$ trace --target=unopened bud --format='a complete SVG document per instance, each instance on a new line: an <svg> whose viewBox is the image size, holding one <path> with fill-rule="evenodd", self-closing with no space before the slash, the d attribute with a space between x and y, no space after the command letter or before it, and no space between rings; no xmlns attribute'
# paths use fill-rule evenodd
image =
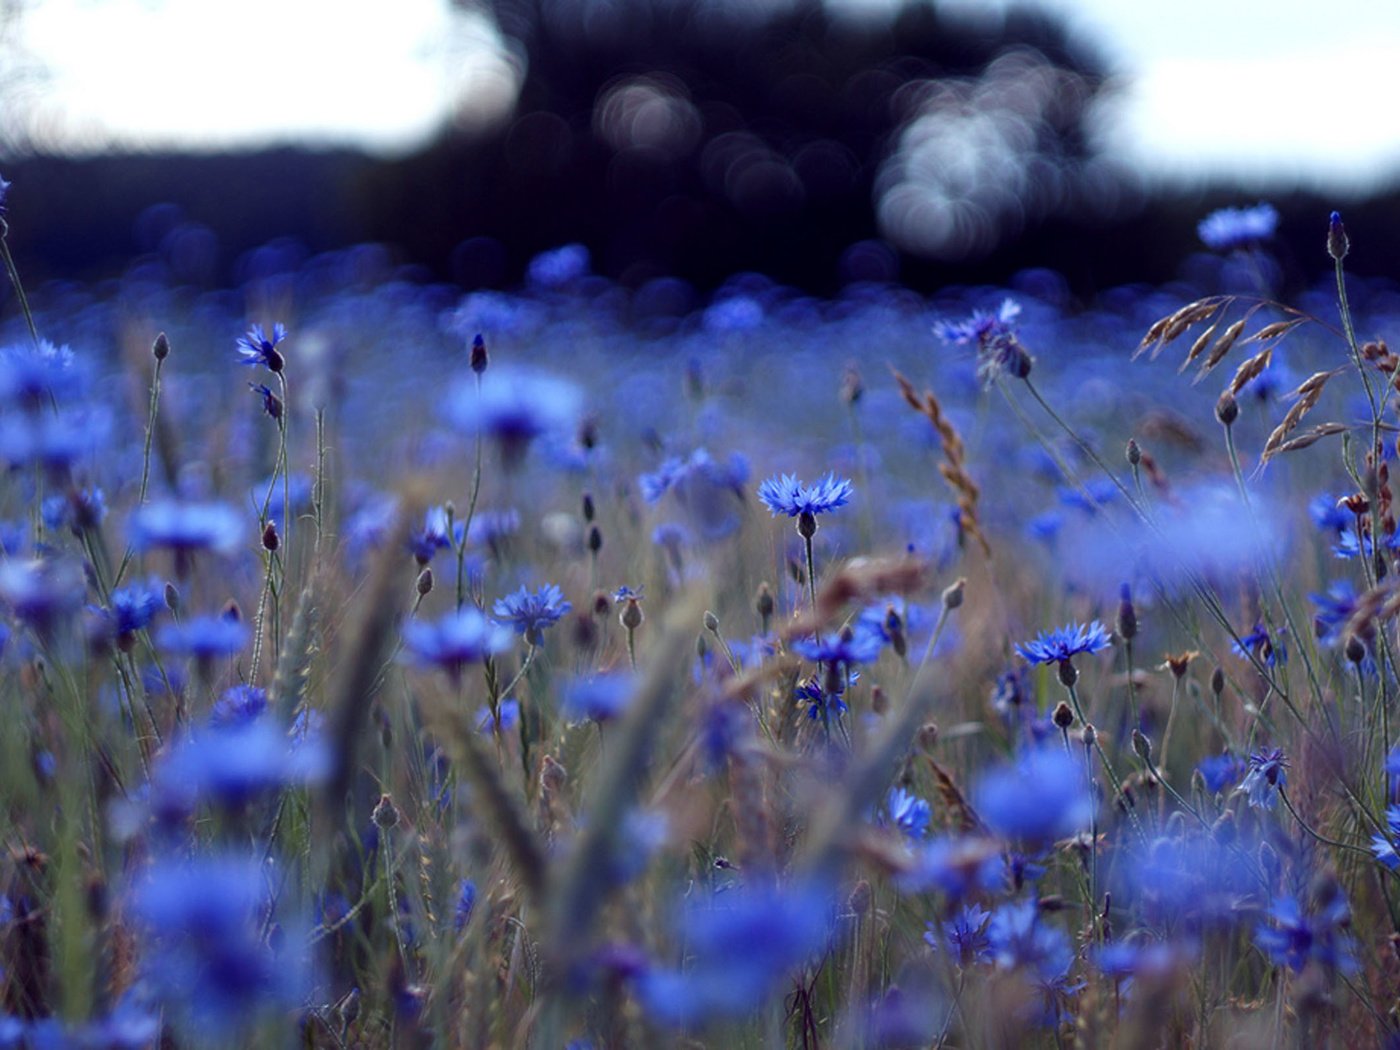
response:
<svg viewBox="0 0 1400 1050"><path fill-rule="evenodd" d="M591 554L596 555L600 550L603 544L603 539L601 531L597 524L590 525L587 540L587 547Z"/></svg>
<svg viewBox="0 0 1400 1050"><path fill-rule="evenodd" d="M864 392L864 386L859 372L854 364L848 364L844 370L841 388L841 399L848 405L853 405L860 400Z"/></svg>
<svg viewBox="0 0 1400 1050"><path fill-rule="evenodd" d="M1126 448L1126 457L1129 464L1135 467L1141 463L1142 457L1142 453L1140 447L1135 439L1130 438L1127 443Z"/></svg>
<svg viewBox="0 0 1400 1050"><path fill-rule="evenodd" d="M870 909L873 896L870 884L867 880L861 879L856 883L848 899L848 903L851 911L858 916L864 916Z"/></svg>
<svg viewBox="0 0 1400 1050"><path fill-rule="evenodd" d="M1225 684L1225 677L1223 668L1217 666L1212 673L1210 680L1210 687L1218 702L1222 694Z"/></svg>
<svg viewBox="0 0 1400 1050"><path fill-rule="evenodd" d="M880 686L876 685L871 689L871 711L877 715L883 715L887 713L889 709L889 701L888 696Z"/></svg>
<svg viewBox="0 0 1400 1050"><path fill-rule="evenodd" d="M585 492L582 497L582 511L585 522L590 522L594 521L595 515L595 504L592 494Z"/></svg>
<svg viewBox="0 0 1400 1050"><path fill-rule="evenodd" d="M760 617L766 620L772 616L775 609L775 602L770 585L766 582L761 582L755 598L755 608Z"/></svg>
<svg viewBox="0 0 1400 1050"><path fill-rule="evenodd" d="M270 552L276 551L280 545L280 539L276 527L275 522L269 520L264 528L261 539L264 549Z"/></svg>
<svg viewBox="0 0 1400 1050"><path fill-rule="evenodd" d="M1133 749L1145 764L1151 765L1152 747L1150 739L1135 727L1131 736Z"/></svg>
<svg viewBox="0 0 1400 1050"><path fill-rule="evenodd" d="M1077 670L1071 661L1067 659L1059 661L1058 668L1058 678L1061 684L1067 689L1071 689L1076 685L1079 675Z"/></svg>
<svg viewBox="0 0 1400 1050"><path fill-rule="evenodd" d="M967 579L961 577L942 592L942 604L944 608L950 611L958 608L963 604Z"/></svg>
<svg viewBox="0 0 1400 1050"><path fill-rule="evenodd" d="M1074 718L1073 712L1069 704L1064 701L1060 701L1054 709L1052 715L1052 720L1054 725L1062 730L1066 730L1073 724Z"/></svg>
<svg viewBox="0 0 1400 1050"><path fill-rule="evenodd" d="M717 633L719 629L720 623L716 615L711 610L705 610L703 617L703 624L706 630L712 633Z"/></svg>
<svg viewBox="0 0 1400 1050"><path fill-rule="evenodd" d="M1227 427L1231 426L1236 420L1239 414L1238 403L1233 395L1227 391L1221 395L1217 402L1215 410L1216 417L1221 424Z"/></svg>
<svg viewBox="0 0 1400 1050"><path fill-rule="evenodd" d="M1085 723L1081 732L1081 741L1087 749L1096 743L1097 737L1096 731L1094 727L1091 723Z"/></svg>
<svg viewBox="0 0 1400 1050"><path fill-rule="evenodd" d="M1340 262L1349 253L1349 240L1339 212L1333 211L1330 216L1327 238L1327 249L1329 254L1335 261Z"/></svg>
<svg viewBox="0 0 1400 1050"><path fill-rule="evenodd" d="M1137 633L1137 622L1135 608L1132 602L1128 583L1121 584L1120 597L1116 626L1119 636L1125 640L1131 640Z"/></svg>
<svg viewBox="0 0 1400 1050"><path fill-rule="evenodd" d="M916 735L916 740L918 748L927 753L932 753L937 743L940 731L935 723L929 722L920 727Z"/></svg>
<svg viewBox="0 0 1400 1050"><path fill-rule="evenodd" d="M640 603L635 599L628 599L619 617L623 627L630 631L634 631L643 624L644 617Z"/></svg>
<svg viewBox="0 0 1400 1050"><path fill-rule="evenodd" d="M419 596L425 596L432 591L434 584L434 575L430 566L424 567L418 575L416 582L416 591Z"/></svg>
<svg viewBox="0 0 1400 1050"><path fill-rule="evenodd" d="M372 813L372 819L375 825L383 829L392 828L399 823L400 815L389 794L383 793Z"/></svg>
<svg viewBox="0 0 1400 1050"><path fill-rule="evenodd" d="M489 362L489 356L483 336L479 333L474 337L470 352L470 366L473 372L479 376L487 369Z"/></svg>
<svg viewBox="0 0 1400 1050"><path fill-rule="evenodd" d="M160 332L155 339L152 345L152 353L155 360L160 361L164 360L169 356L171 348L168 338L165 332Z"/></svg>
<svg viewBox="0 0 1400 1050"><path fill-rule="evenodd" d="M1363 642L1354 635L1350 635L1347 640L1345 647L1345 656L1351 662L1355 664L1360 664L1366 655L1366 648Z"/></svg>
<svg viewBox="0 0 1400 1050"><path fill-rule="evenodd" d="M180 599L178 590L172 582L166 582L164 589L164 601L168 609L174 613L178 613L180 609Z"/></svg>

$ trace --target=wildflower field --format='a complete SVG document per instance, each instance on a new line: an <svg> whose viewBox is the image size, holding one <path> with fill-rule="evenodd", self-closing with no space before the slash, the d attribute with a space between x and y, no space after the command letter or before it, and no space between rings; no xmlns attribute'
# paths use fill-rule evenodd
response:
<svg viewBox="0 0 1400 1050"><path fill-rule="evenodd" d="M0 785L0 1047L1265 1047L1400 1044L1400 788L1397 533L1390 468L1400 431L1400 359L1383 341L1400 318L1395 286L1345 269L1349 238L1339 216L1318 216L1316 250L1335 261L1336 281L1278 302L1271 208L1208 217L1202 254L1177 286L1119 289L1074 310L1053 272L1025 272L1011 288L926 293L869 285L820 302L747 274L703 300L671 280L628 291L594 275L577 245L540 255L518 291L468 293L415 281L373 246L290 261L271 248L249 260L241 287L217 293L180 286L154 257L107 284L21 286L24 259L11 260L0 357Z"/></svg>

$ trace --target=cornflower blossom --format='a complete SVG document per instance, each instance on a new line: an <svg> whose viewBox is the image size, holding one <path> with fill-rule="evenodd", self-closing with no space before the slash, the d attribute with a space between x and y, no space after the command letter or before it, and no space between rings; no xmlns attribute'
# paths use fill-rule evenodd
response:
<svg viewBox="0 0 1400 1050"><path fill-rule="evenodd" d="M272 940L263 935L274 909L274 898L261 854L249 856L221 855L163 860L138 877L128 893L128 910L141 944L141 969L156 999L190 1037L205 1040L221 1037L235 1044L238 1032L246 1034L261 1014L287 1011L301 1007L311 984L301 939L294 934L295 923L281 924L282 936Z"/></svg>
<svg viewBox="0 0 1400 1050"><path fill-rule="evenodd" d="M765 889L762 885L694 898L687 902L679 921L680 942L685 945L686 969L647 968L638 978L637 993L644 1010L657 1022L677 1027L688 1027L726 1018L739 1018L751 1013L780 988L785 977L824 947L832 935L830 895L814 884Z"/></svg>
<svg viewBox="0 0 1400 1050"><path fill-rule="evenodd" d="M1068 985L1069 971L1076 956L1068 935L1061 929L1040 922L1038 903L1034 898L1000 905L993 913L987 928L987 937L994 963L1000 970L1019 970L1040 991L1043 1001L1038 1020L1047 1024L1057 1023L1062 1014L1066 999L1079 989Z"/></svg>
<svg viewBox="0 0 1400 1050"><path fill-rule="evenodd" d="M993 958L991 943L986 930L992 914L973 902L961 906L951 919L937 923L929 922L923 936L926 943L936 951L943 950L959 966L964 968L980 963L990 963Z"/></svg>
<svg viewBox="0 0 1400 1050"><path fill-rule="evenodd" d="M241 621L224 616L205 616L191 617L181 622L163 625L156 637L156 645L161 650L191 656L202 661L234 655L245 648L251 637L249 629Z"/></svg>
<svg viewBox="0 0 1400 1050"><path fill-rule="evenodd" d="M931 817L931 807L927 801L899 787L891 788L886 800L881 822L887 822L900 830L904 836L912 840L922 839L927 834Z"/></svg>
<svg viewBox="0 0 1400 1050"><path fill-rule="evenodd" d="M844 688L827 691L816 677L799 684L794 691L794 698L798 703L808 705L808 718L828 726L833 717L838 718L849 709L842 698ZM836 684L841 685L838 678Z"/></svg>
<svg viewBox="0 0 1400 1050"><path fill-rule="evenodd" d="M497 600L493 607L493 614L504 623L514 628L515 632L523 635L532 646L542 644L542 631L555 623L573 608L564 597L559 587L553 584L547 584L538 591L530 594L524 586L512 594Z"/></svg>
<svg viewBox="0 0 1400 1050"><path fill-rule="evenodd" d="M1078 680L1078 672L1072 661L1074 656L1095 653L1111 645L1109 634L1098 620L1086 625L1067 624L1062 628L1042 633L1030 642L1015 645L1016 652L1033 665L1057 663L1059 672L1059 679L1066 688L1072 688Z"/></svg>
<svg viewBox="0 0 1400 1050"><path fill-rule="evenodd" d="M832 472L809 486L804 485L793 475L772 476L762 483L757 491L758 498L770 511L774 517L785 515L806 520L831 511L847 504L853 494L853 486L848 479L838 479Z"/></svg>
<svg viewBox="0 0 1400 1050"><path fill-rule="evenodd" d="M1282 627L1273 633L1261 623L1256 623L1251 631L1232 644L1232 651L1243 657L1253 656L1262 661L1270 668L1286 663L1288 655L1287 647L1283 638L1284 630Z"/></svg>
<svg viewBox="0 0 1400 1050"><path fill-rule="evenodd" d="M1354 585L1347 578L1331 582L1325 594L1310 593L1309 600L1318 608L1314 618L1315 633L1319 641L1329 645L1344 641L1341 631L1356 610L1357 596Z"/></svg>
<svg viewBox="0 0 1400 1050"><path fill-rule="evenodd" d="M252 367L263 366L273 373L283 372L285 362L283 356L276 348L287 336L287 330L281 322L274 324L270 338L260 324L253 324L247 332L237 340L237 348L241 359L239 363Z"/></svg>
<svg viewBox="0 0 1400 1050"><path fill-rule="evenodd" d="M950 345L977 345L977 377L988 388L1004 375L1025 379L1031 371L1032 359L1018 339L1015 321L1021 311L1020 305L1008 298L1004 300L995 313L978 310L963 320L940 320L933 325L933 332L943 342Z"/></svg>
<svg viewBox="0 0 1400 1050"><path fill-rule="evenodd" d="M410 552L420 566L428 565L438 551L460 545L465 535L465 522L453 522L449 528L448 513L443 505L426 510L423 524L409 533L406 542Z"/></svg>
<svg viewBox="0 0 1400 1050"><path fill-rule="evenodd" d="M1269 203L1261 203L1251 208L1223 208L1211 213L1198 224L1197 231L1203 243L1213 250L1222 251L1245 247L1274 237L1279 220L1278 211Z"/></svg>
<svg viewBox="0 0 1400 1050"><path fill-rule="evenodd" d="M564 434L573 432L581 415L581 396L577 387L562 379L548 375L503 369L498 373L493 370L491 382L481 382L476 374L449 389L442 411L448 422L464 434L492 439L500 445L506 466L517 466L534 440L550 433Z"/></svg>
<svg viewBox="0 0 1400 1050"><path fill-rule="evenodd" d="M474 910L478 894L476 884L471 879L462 879L459 883L457 897L454 912L454 931L460 933L468 923Z"/></svg>
<svg viewBox="0 0 1400 1050"><path fill-rule="evenodd" d="M634 675L623 672L577 679L565 689L559 712L566 718L574 722L589 720L602 723L615 720L625 712L636 690L637 681Z"/></svg>
<svg viewBox="0 0 1400 1050"><path fill-rule="evenodd" d="M134 513L128 525L128 539L133 549L139 553L159 547L187 553L203 550L230 553L240 544L245 532L242 518L231 506L221 503L188 503L170 500L147 503Z"/></svg>
<svg viewBox="0 0 1400 1050"><path fill-rule="evenodd" d="M1297 899L1288 893L1275 898L1268 912L1269 924L1259 924L1255 931L1255 941L1274 964L1299 972L1310 962L1316 962L1326 969L1351 974L1358 968L1354 941L1346 931L1350 924L1350 909L1340 887L1331 884L1325 891L1321 900L1315 900L1313 914L1305 914Z"/></svg>
<svg viewBox="0 0 1400 1050"><path fill-rule="evenodd" d="M215 701L209 716L209 724L213 727L226 727L247 724L258 718L267 709L268 701L267 693L263 688L247 684L239 684L230 687Z"/></svg>
<svg viewBox="0 0 1400 1050"><path fill-rule="evenodd" d="M449 613L436 623L413 620L403 626L403 643L411 661L419 666L441 668L455 679L459 678L463 666L480 662L510 647L512 634L507 627L494 623L472 605Z"/></svg>
<svg viewBox="0 0 1400 1050"><path fill-rule="evenodd" d="M1082 765L1062 750L1047 747L1030 749L1015 762L982 774L974 787L973 796L976 810L990 829L1007 840L1045 843L1074 835L1088 827L1096 807Z"/></svg>
<svg viewBox="0 0 1400 1050"><path fill-rule="evenodd" d="M1272 809L1276 807L1278 796L1287 783L1286 769L1288 762L1281 748L1252 753L1248 760L1248 772L1237 790L1246 794L1249 804L1255 808Z"/></svg>
<svg viewBox="0 0 1400 1050"><path fill-rule="evenodd" d="M1213 794L1218 794L1237 780L1244 771L1245 765L1238 757L1227 752L1205 758L1197 765L1197 769L1201 774L1207 789Z"/></svg>
<svg viewBox="0 0 1400 1050"><path fill-rule="evenodd" d="M993 891L1005 885L1007 869L1002 846L995 839L985 836L950 836L944 835L931 840L917 848L911 866L897 876L898 889L908 895L938 890L955 902L971 893Z"/></svg>
<svg viewBox="0 0 1400 1050"><path fill-rule="evenodd" d="M1377 833L1373 835L1371 849L1377 860L1387 868L1393 871L1400 870L1400 853L1397 853L1395 842L1400 841L1400 805L1390 805L1386 813L1386 822L1389 834Z"/></svg>
<svg viewBox="0 0 1400 1050"><path fill-rule="evenodd" d="M109 607L102 612L119 645L128 645L135 633L148 627L164 607L164 585L154 577L144 582L136 581L111 592Z"/></svg>

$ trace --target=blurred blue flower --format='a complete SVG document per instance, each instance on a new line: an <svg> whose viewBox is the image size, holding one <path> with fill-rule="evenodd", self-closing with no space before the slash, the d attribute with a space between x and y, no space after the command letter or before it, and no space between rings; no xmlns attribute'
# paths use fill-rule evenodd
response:
<svg viewBox="0 0 1400 1050"><path fill-rule="evenodd" d="M229 553L237 547L246 534L243 519L231 506L221 503L191 503L166 500L147 503L134 513L128 525L128 539L133 549L138 552L159 548L188 552L206 550Z"/></svg>
<svg viewBox="0 0 1400 1050"><path fill-rule="evenodd" d="M987 937L994 962L999 969L1021 971L1040 992L1042 1000L1036 1019L1045 1024L1057 1024L1063 1013L1066 1000L1079 989L1068 985L1069 971L1076 957L1069 938L1063 930L1045 925L1040 919L1038 902L1032 898L1000 905L993 913L987 928Z"/></svg>
<svg viewBox="0 0 1400 1050"><path fill-rule="evenodd" d="M245 725L255 720L266 711L268 703L267 693L263 688L245 683L241 683L230 687L216 700L211 710L209 720L212 727L228 727Z"/></svg>
<svg viewBox="0 0 1400 1050"><path fill-rule="evenodd" d="M497 600L493 607L493 615L504 623L513 627L516 633L524 635L530 644L539 645L542 641L541 632L561 619L572 607L556 584L547 584L533 594L523 586L512 594Z"/></svg>
<svg viewBox="0 0 1400 1050"><path fill-rule="evenodd" d="M1387 808L1386 821L1389 834L1375 833L1372 839L1372 851L1378 861L1392 871L1400 870L1400 856L1397 852L1395 843L1400 840L1400 805L1392 805Z"/></svg>
<svg viewBox="0 0 1400 1050"><path fill-rule="evenodd" d="M111 592L109 607L104 612L113 635L120 639L146 628L165 607L163 583L153 576L144 581L135 581Z"/></svg>
<svg viewBox="0 0 1400 1050"><path fill-rule="evenodd" d="M936 951L945 951L957 965L964 968L977 964L991 962L993 957L990 939L987 934L987 926L992 914L974 903L961 905L954 913L952 919L937 923L929 922L924 937L925 942Z"/></svg>
<svg viewBox="0 0 1400 1050"><path fill-rule="evenodd" d="M1333 885L1329 896L1316 902L1313 914L1305 914L1295 896L1285 894L1275 898L1268 912L1270 922L1256 927L1254 940L1276 965L1288 967L1298 973L1308 962L1315 961L1327 969L1349 974L1358 970L1354 941L1346 931L1350 921L1350 909L1340 887Z"/></svg>
<svg viewBox="0 0 1400 1050"><path fill-rule="evenodd" d="M450 526L445 506L437 506L426 510L423 524L409 533L406 543L410 552L420 566L428 565L438 551L460 545L465 534L465 523L458 521Z"/></svg>
<svg viewBox="0 0 1400 1050"><path fill-rule="evenodd" d="M239 620L224 616L203 615L186 619L178 623L169 623L162 626L156 637L156 645L161 650L194 657L201 660L209 660L234 655L245 648L251 637L249 629Z"/></svg>
<svg viewBox="0 0 1400 1050"><path fill-rule="evenodd" d="M1198 224L1197 231L1203 243L1213 250L1221 251L1248 246L1273 237L1279 220L1278 212L1271 204L1261 203L1251 208L1223 208L1211 213Z"/></svg>
<svg viewBox="0 0 1400 1050"><path fill-rule="evenodd" d="M85 529L99 525L105 519L107 511L104 491L96 486L85 489L71 489L67 492L45 498L42 507L42 516L46 527L52 531L69 531L77 535Z"/></svg>
<svg viewBox="0 0 1400 1050"><path fill-rule="evenodd" d="M918 893L939 890L953 900L959 900L971 893L996 890L1004 885L1006 873L1002 846L988 836L941 836L930 841L916 851L911 866L899 875L897 882L902 893Z"/></svg>
<svg viewBox="0 0 1400 1050"><path fill-rule="evenodd" d="M86 588L86 581L80 568L72 562L36 559L0 561L0 601L10 608L14 616L42 636L47 636L58 628L72 612L81 607Z"/></svg>
<svg viewBox="0 0 1400 1050"><path fill-rule="evenodd" d="M933 333L943 342L952 345L977 344L977 376L984 386L990 386L1003 375L1024 379L1030 372L1031 358L1019 341L1015 321L1021 310L1020 305L1008 298L1003 301L996 313L977 310L970 316L959 321L941 320L934 324Z"/></svg>
<svg viewBox="0 0 1400 1050"><path fill-rule="evenodd" d="M684 969L651 968L638 977L637 996L646 1012L659 1023L684 1028L751 1014L781 987L782 979L825 946L832 932L830 893L811 884L782 887L747 887L687 901L679 921L679 940L685 945L687 965Z"/></svg>
<svg viewBox="0 0 1400 1050"><path fill-rule="evenodd" d="M1228 752L1219 755L1209 756L1198 764L1197 769L1201 774L1209 792L1216 795L1238 780L1245 770L1245 765L1238 757Z"/></svg>
<svg viewBox="0 0 1400 1050"><path fill-rule="evenodd" d="M1087 782L1086 771L1080 763L1062 750L1046 747L1029 749L1013 763L982 773L973 790L974 805L989 828L1008 840L1046 842L1071 836L1087 828L1095 810L1095 801Z"/></svg>
<svg viewBox="0 0 1400 1050"><path fill-rule="evenodd" d="M468 538L472 544L494 547L519 531L521 524L519 512L514 509L501 509L499 510L480 510L473 516L468 532Z"/></svg>
<svg viewBox="0 0 1400 1050"><path fill-rule="evenodd" d="M887 822L897 828L909 839L916 840L924 838L928 831L931 815L931 808L928 802L914 794L899 787L893 787L887 795L882 815L882 823Z"/></svg>
<svg viewBox="0 0 1400 1050"><path fill-rule="evenodd" d="M477 889L475 883L469 879L462 879L459 883L456 903L454 911L454 930L459 933L463 930L470 919L474 909L477 897Z"/></svg>
<svg viewBox="0 0 1400 1050"><path fill-rule="evenodd" d="M590 273L591 261L589 250L583 245L575 243L540 253L533 258L528 265L526 277L531 288L553 291L561 289Z"/></svg>
<svg viewBox="0 0 1400 1050"><path fill-rule="evenodd" d="M509 629L490 620L476 608L470 605L446 615L435 624L415 619L405 624L403 630L404 646L413 662L420 666L431 666L446 670L455 680L465 665L477 663L510 647L512 635Z"/></svg>
<svg viewBox="0 0 1400 1050"><path fill-rule="evenodd" d="M263 1014L300 1008L310 987L308 949L289 920L281 925L282 934L273 944L262 934L274 908L266 871L260 855L210 855L159 861L138 877L128 891L128 913L140 934L142 971L157 1002L192 1041L217 1040L240 1042L234 1036L248 1034Z"/></svg>
<svg viewBox="0 0 1400 1050"><path fill-rule="evenodd" d="M59 347L42 339L37 346L28 342L0 349L0 404L31 413L47 412L83 394L85 376L77 364L72 350L65 346Z"/></svg>
<svg viewBox="0 0 1400 1050"><path fill-rule="evenodd" d="M858 631L849 629L837 634L826 634L818 638L803 637L792 642L792 650L799 655L814 662L848 666L857 663L867 663L878 659L884 643L880 633L863 629Z"/></svg>
<svg viewBox="0 0 1400 1050"><path fill-rule="evenodd" d="M475 376L458 383L449 391L443 407L444 417L457 429L471 436L481 435L499 442L509 463L517 463L535 439L548 433L568 434L573 432L581 415L581 395L574 384L554 376L517 370L500 369L479 384Z"/></svg>
<svg viewBox="0 0 1400 1050"><path fill-rule="evenodd" d="M559 712L567 719L573 722L588 720L604 723L614 720L624 713L636 690L637 681L634 675L626 672L617 672L576 679L565 688Z"/></svg>
<svg viewBox="0 0 1400 1050"><path fill-rule="evenodd" d="M758 490L758 497L774 516L785 515L795 517L806 514L816 515L828 512L847 504L854 491L849 480L836 478L832 473L808 486L804 486L794 475L786 475L771 477L762 483Z"/></svg>
<svg viewBox="0 0 1400 1050"><path fill-rule="evenodd" d="M1336 644L1342 640L1341 631L1356 610L1357 593L1350 579L1340 579L1329 584L1326 594L1311 593L1308 597L1318 610L1313 619L1318 639L1327 644Z"/></svg>

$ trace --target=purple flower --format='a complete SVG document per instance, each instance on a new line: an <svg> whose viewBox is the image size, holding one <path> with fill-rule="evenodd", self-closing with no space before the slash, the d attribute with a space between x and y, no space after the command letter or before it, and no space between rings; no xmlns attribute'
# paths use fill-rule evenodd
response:
<svg viewBox="0 0 1400 1050"><path fill-rule="evenodd" d="M1272 634L1262 623L1256 623L1251 631L1232 644L1232 651L1241 656L1247 657L1252 654L1270 667L1286 663L1288 654L1282 628Z"/></svg>
<svg viewBox="0 0 1400 1050"><path fill-rule="evenodd" d="M1226 752L1219 755L1210 756L1202 760L1197 767L1205 782L1208 791L1215 795L1235 782L1244 770L1244 766L1237 756Z"/></svg>
<svg viewBox="0 0 1400 1050"><path fill-rule="evenodd" d="M1223 208L1212 213L1199 223L1197 229L1202 242L1213 250L1222 251L1248 246L1273 237L1279 221L1278 211L1269 203L1261 203L1251 208Z"/></svg>
<svg viewBox="0 0 1400 1050"><path fill-rule="evenodd" d="M275 348L287 337L287 330L281 322L274 324L271 338L267 335L261 325L255 324L237 341L237 348L241 358L240 363L249 366L264 366L274 373L281 373L285 363L282 353Z"/></svg>
<svg viewBox="0 0 1400 1050"><path fill-rule="evenodd" d="M927 801L899 787L891 789L886 799L885 810L882 819L897 828L908 838L914 840L922 839L927 833L931 817L931 807Z"/></svg>
<svg viewBox="0 0 1400 1050"><path fill-rule="evenodd" d="M614 720L624 713L634 694L637 682L634 676L624 672L577 679L566 689L560 709L561 715L572 721L592 720L601 723Z"/></svg>
<svg viewBox="0 0 1400 1050"><path fill-rule="evenodd" d="M953 918L937 924L929 922L923 938L933 949L946 951L958 966L965 968L974 964L992 962L991 944L986 931L991 914L976 904L965 904L955 912Z"/></svg>
<svg viewBox="0 0 1400 1050"><path fill-rule="evenodd" d="M850 480L837 478L830 473L810 486L804 486L793 474L766 479L758 489L758 497L774 516L786 515L790 517L822 514L846 505L854 492Z"/></svg>

